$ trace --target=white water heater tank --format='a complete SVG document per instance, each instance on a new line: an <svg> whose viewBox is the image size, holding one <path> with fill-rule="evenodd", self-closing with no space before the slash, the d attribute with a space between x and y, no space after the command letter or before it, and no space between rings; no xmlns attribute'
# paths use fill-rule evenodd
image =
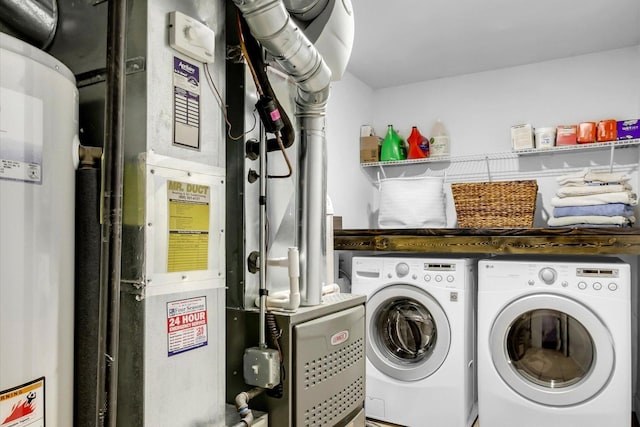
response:
<svg viewBox="0 0 640 427"><path fill-rule="evenodd" d="M0 426L67 427L73 425L74 227L75 168L77 164L78 96L74 77L70 70L51 56L6 34L0 33Z"/></svg>

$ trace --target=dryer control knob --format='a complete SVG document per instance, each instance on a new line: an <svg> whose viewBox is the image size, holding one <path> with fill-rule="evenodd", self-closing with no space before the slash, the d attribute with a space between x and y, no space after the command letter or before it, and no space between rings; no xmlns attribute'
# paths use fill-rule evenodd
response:
<svg viewBox="0 0 640 427"><path fill-rule="evenodd" d="M398 277L403 277L408 275L410 270L410 269L407 263L403 262L396 264L396 273Z"/></svg>
<svg viewBox="0 0 640 427"><path fill-rule="evenodd" d="M550 285L554 283L556 279L557 275L556 271L552 268L546 267L539 271L539 277L542 281L548 285Z"/></svg>

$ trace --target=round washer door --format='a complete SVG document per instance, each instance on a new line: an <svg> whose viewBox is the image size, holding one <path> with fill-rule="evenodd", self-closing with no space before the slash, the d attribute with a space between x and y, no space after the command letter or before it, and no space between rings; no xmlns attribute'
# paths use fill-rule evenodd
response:
<svg viewBox="0 0 640 427"><path fill-rule="evenodd" d="M556 294L534 294L516 300L505 307L497 316L492 327L489 338L491 355L495 367L501 377L515 392L534 402L549 406L567 406L579 404L595 396L605 386L613 372L615 357L612 339L608 329L592 311L577 301Z"/></svg>
<svg viewBox="0 0 640 427"><path fill-rule="evenodd" d="M367 300L366 328L367 332L367 358L378 370L391 377L403 381L413 381L422 379L431 375L441 366L448 354L451 338L450 326L446 314L438 302L426 292L414 286L403 284L386 286L374 294Z"/></svg>

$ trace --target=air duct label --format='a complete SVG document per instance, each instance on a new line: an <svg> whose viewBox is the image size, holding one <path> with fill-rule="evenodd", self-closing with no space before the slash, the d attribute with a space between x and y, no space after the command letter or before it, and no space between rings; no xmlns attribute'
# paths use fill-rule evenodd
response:
<svg viewBox="0 0 640 427"><path fill-rule="evenodd" d="M174 89L174 133L173 144L199 150L200 148L199 132L200 112L200 90L199 77L200 71L199 67L174 56L174 71L173 75Z"/></svg>
<svg viewBox="0 0 640 427"><path fill-rule="evenodd" d="M169 229L168 248L167 271L172 272L202 270L208 270L209 247L210 191L210 186L174 181L167 181L169 216Z"/></svg>
<svg viewBox="0 0 640 427"><path fill-rule="evenodd" d="M206 304L206 296L183 300L173 301L167 303L167 330L168 356L173 356L180 353L207 345L208 341L207 311Z"/></svg>

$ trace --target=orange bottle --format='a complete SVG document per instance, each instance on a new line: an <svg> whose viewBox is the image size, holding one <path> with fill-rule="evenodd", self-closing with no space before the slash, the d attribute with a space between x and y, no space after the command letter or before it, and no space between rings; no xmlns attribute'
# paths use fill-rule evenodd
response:
<svg viewBox="0 0 640 427"><path fill-rule="evenodd" d="M407 139L409 145L409 149L407 159L416 159L425 158L429 156L429 143L428 139L421 135L421 134L415 125L414 127L413 125L411 133Z"/></svg>

